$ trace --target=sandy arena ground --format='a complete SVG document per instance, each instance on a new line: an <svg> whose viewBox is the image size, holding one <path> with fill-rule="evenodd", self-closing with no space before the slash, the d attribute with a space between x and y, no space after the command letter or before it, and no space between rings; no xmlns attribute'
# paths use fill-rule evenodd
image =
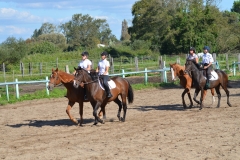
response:
<svg viewBox="0 0 240 160"><path fill-rule="evenodd" d="M93 125L92 108L89 103L85 103L84 112L84 122L83 127L76 126L69 120L65 111L67 104L67 99L63 98L26 101L12 105L0 106L0 159L11 160L33 160L37 159L46 160L107 160L119 159L142 160L170 159L183 160L240 160L240 107L239 103L240 89L238 85L236 88L230 88L230 101L234 107L228 107L226 103L226 95L221 89L222 97L220 108L216 108L217 101L214 105L211 105L211 96L209 91L205 103L205 108L199 110L197 105L192 109L182 110L181 98L182 88L173 88L149 89L134 92L135 96L134 103L128 106L126 122L119 122L116 116L118 108L114 102L109 103L106 107L107 117L105 124ZM78 106L76 103L70 113L79 119ZM191 89L191 94L195 91ZM186 95L187 104L189 102Z"/></svg>

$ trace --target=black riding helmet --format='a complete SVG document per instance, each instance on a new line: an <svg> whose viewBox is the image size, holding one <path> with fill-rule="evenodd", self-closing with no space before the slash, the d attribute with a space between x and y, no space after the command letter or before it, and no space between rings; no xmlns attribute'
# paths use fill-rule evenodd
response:
<svg viewBox="0 0 240 160"><path fill-rule="evenodd" d="M190 47L190 52L192 50L195 54L195 48L194 47Z"/></svg>
<svg viewBox="0 0 240 160"><path fill-rule="evenodd" d="M101 53L101 56L106 55L104 56L108 56L108 53L105 51Z"/></svg>
<svg viewBox="0 0 240 160"><path fill-rule="evenodd" d="M87 51L84 51L84 53L83 51L81 55L83 56L87 56L88 58L89 54Z"/></svg>

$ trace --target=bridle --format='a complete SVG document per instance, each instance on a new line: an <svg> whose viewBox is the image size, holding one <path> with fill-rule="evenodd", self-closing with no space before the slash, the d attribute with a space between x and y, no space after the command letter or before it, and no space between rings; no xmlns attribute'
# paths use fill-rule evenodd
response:
<svg viewBox="0 0 240 160"><path fill-rule="evenodd" d="M57 76L55 76L54 81L54 83L53 83L49 81L49 84L51 84L55 87L60 86L63 84L61 83L57 85L56 84L56 80L60 79L59 78L58 74L59 73L55 72ZM53 74L52 73L50 77L52 77Z"/></svg>
<svg viewBox="0 0 240 160"><path fill-rule="evenodd" d="M78 77L77 80L78 81L84 85L86 85L97 82L98 80L99 82L99 76L98 79L90 81L91 82L87 82L84 74L82 74L83 78L83 81L84 79L85 83L84 82L80 82ZM85 69L85 71L86 71L86 70ZM78 72L78 74L79 74L79 73Z"/></svg>

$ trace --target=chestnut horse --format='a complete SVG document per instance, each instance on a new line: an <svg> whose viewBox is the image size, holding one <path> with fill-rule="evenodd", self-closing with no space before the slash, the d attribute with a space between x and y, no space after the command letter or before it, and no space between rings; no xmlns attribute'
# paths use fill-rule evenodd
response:
<svg viewBox="0 0 240 160"><path fill-rule="evenodd" d="M73 86L74 75L66 73L66 72L60 70L59 71L57 67L56 70L52 69L52 74L51 74L49 83L48 88L50 90L54 89L52 88L61 84L62 84L66 87L67 91L66 99L67 97L68 99L68 105L66 109L66 113L67 113L71 121L78 125L82 126L83 120L83 102L90 102L85 100L84 101L84 96L83 89L81 88L77 88L77 89L74 87ZM79 104L80 124L70 113L70 111L73 106L76 103L74 102L78 102Z"/></svg>
<svg viewBox="0 0 240 160"><path fill-rule="evenodd" d="M182 101L184 109L187 107L184 98L184 97L187 92L190 101L190 105L189 108L192 108L193 104L190 92L191 87L196 87L194 86L196 85L192 86L192 79L189 75L184 73L185 67L186 66L182 66L176 63L172 64L170 64L171 71L172 75L172 80L176 80L176 78L177 76L180 80L180 84L184 89L183 93L182 94ZM214 93L214 89L211 89L212 99L212 104L213 104L215 100ZM198 92L196 93L195 91L194 96L193 100L197 103L200 104L200 102L196 100L196 98L198 94L199 91L197 90ZM204 90L204 97L206 96L207 90Z"/></svg>
<svg viewBox="0 0 240 160"><path fill-rule="evenodd" d="M76 68L78 69L75 68L76 71L74 83L74 87L78 88L80 84L81 87L86 87L87 92L87 96L93 108L93 116L95 117L95 121L94 125L95 125L99 122L104 124L104 120L100 119L97 115L97 111L100 106L103 113L105 116L105 107L108 102L114 101L119 107L118 113L117 116L119 120L120 121L121 121L121 117L120 116L122 108L123 108L124 113L123 114L122 121L124 122L126 117L127 105L127 100L126 100L128 96L128 104L133 103L134 97L133 89L132 88L130 84L126 79L119 77L114 77L110 79L114 81L116 85L116 87L112 89L111 88L112 97L107 99L105 91L101 88L101 87L99 83L99 77L96 72L92 72L88 73L89 72L85 70L80 67ZM122 102L119 99L119 95L121 96Z"/></svg>
<svg viewBox="0 0 240 160"><path fill-rule="evenodd" d="M206 78L203 75L203 69L199 70L197 66L196 65L195 61L189 60L187 60L185 66L185 70L184 72L192 75L192 78L195 84L196 84L196 88L195 92L197 92L201 91L200 105L200 109L202 109L203 105L202 101L203 101L205 89L206 82ZM211 80L210 78L209 84L210 84L209 88L211 89L215 88L215 90L218 96L218 102L217 107L220 107L220 98L221 100L220 85L226 93L227 97L227 103L231 108L231 105L229 101L229 92L227 88L228 84L228 75L224 72L218 69L217 69L213 71L215 71L217 75L215 75L215 78L218 77L216 80Z"/></svg>

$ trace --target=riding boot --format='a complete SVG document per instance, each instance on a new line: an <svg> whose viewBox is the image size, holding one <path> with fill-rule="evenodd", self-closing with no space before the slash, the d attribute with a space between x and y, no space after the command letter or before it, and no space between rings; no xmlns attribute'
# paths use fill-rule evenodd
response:
<svg viewBox="0 0 240 160"><path fill-rule="evenodd" d="M209 79L207 78L205 86L205 89L209 89L210 85L209 83Z"/></svg>
<svg viewBox="0 0 240 160"><path fill-rule="evenodd" d="M105 89L107 98L111 98L112 96L112 95L108 86L106 87L105 85Z"/></svg>

